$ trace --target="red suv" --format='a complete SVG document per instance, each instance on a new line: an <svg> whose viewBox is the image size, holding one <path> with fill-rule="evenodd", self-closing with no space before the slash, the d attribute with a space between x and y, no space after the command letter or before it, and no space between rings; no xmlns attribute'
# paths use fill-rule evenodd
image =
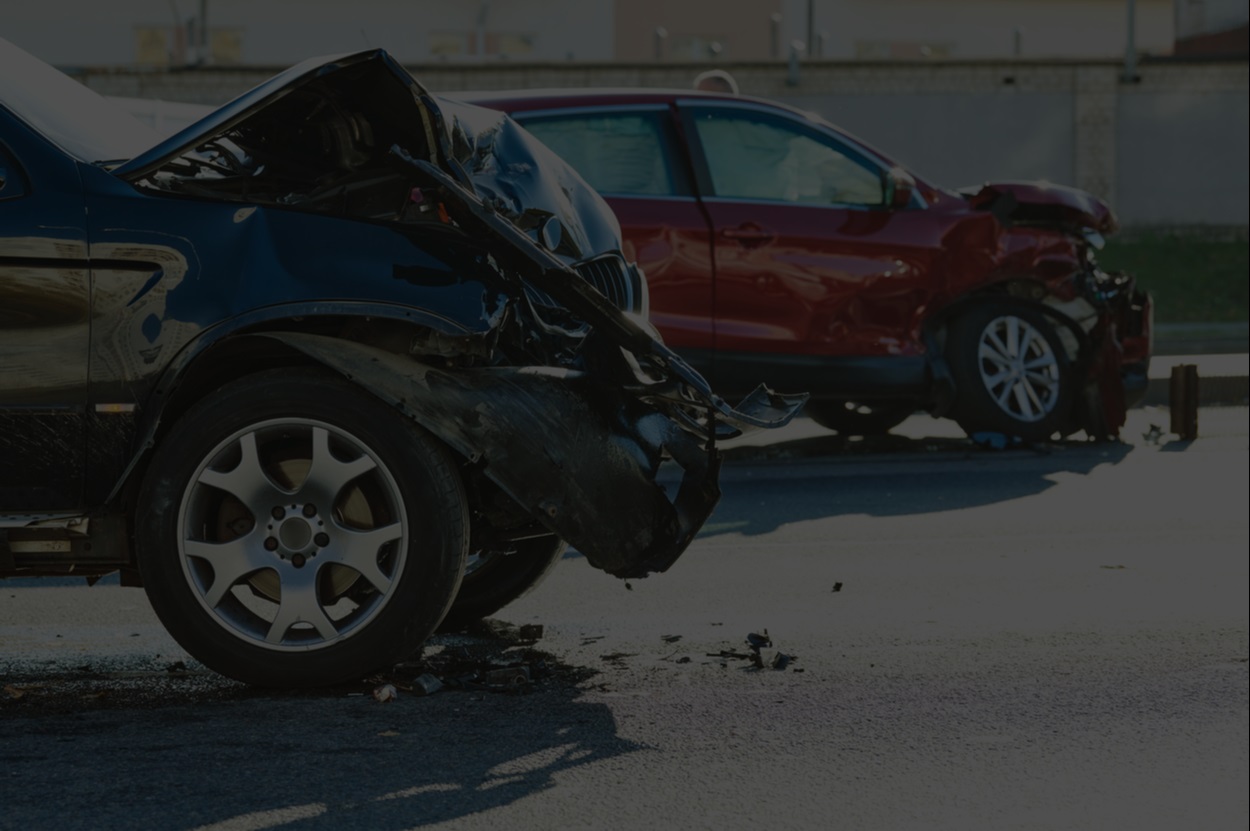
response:
<svg viewBox="0 0 1250 831"><path fill-rule="evenodd" d="M605 197L621 222L628 257L644 268L650 288L651 319L669 344L703 371L723 395L746 392L759 383L812 392L808 415L845 434L885 431L919 408L956 419L968 432L993 431L1037 441L1082 430L1096 438L1116 436L1127 407L1144 394L1150 350L1150 302L1127 275L1105 273L1094 256L1117 223L1106 205L1086 192L1045 183L997 183L957 192L939 188L910 173L875 149L811 114L764 100L692 91L570 90L464 94L461 99L507 112L565 159Z"/></svg>

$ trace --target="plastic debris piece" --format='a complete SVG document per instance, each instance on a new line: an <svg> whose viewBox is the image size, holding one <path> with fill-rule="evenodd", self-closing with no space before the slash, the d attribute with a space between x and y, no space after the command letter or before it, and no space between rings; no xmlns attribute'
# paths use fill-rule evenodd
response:
<svg viewBox="0 0 1250 831"><path fill-rule="evenodd" d="M443 688L443 683L440 679L433 675L428 673L423 673L415 679L414 683L413 690L417 695L425 696L433 694L437 692Z"/></svg>
<svg viewBox="0 0 1250 831"><path fill-rule="evenodd" d="M482 682L486 689L504 692L519 692L530 686L532 682L528 666L522 665L491 670L482 675Z"/></svg>
<svg viewBox="0 0 1250 831"><path fill-rule="evenodd" d="M543 638L544 632L544 626L541 624L527 624L521 626L518 631L518 638L523 641L535 642Z"/></svg>
<svg viewBox="0 0 1250 831"><path fill-rule="evenodd" d="M763 629L761 633L749 633L746 639L752 650L758 652L759 648L770 647L773 645L767 629Z"/></svg>
<svg viewBox="0 0 1250 831"><path fill-rule="evenodd" d="M784 671L795 658L792 656L778 651L775 655L771 663L772 670Z"/></svg>
<svg viewBox="0 0 1250 831"><path fill-rule="evenodd" d="M388 703L398 698L398 692L395 686L391 684L384 684L373 689L372 698L379 703Z"/></svg>
<svg viewBox="0 0 1250 831"><path fill-rule="evenodd" d="M1005 450L1008 445L1008 437L998 432L981 431L975 433L969 437L977 447L983 447L987 450Z"/></svg>
<svg viewBox="0 0 1250 831"><path fill-rule="evenodd" d="M679 635L664 635L661 640L667 643L674 643L681 640L683 636Z"/></svg>
<svg viewBox="0 0 1250 831"><path fill-rule="evenodd" d="M166 672L173 674L174 673L184 673L188 671L186 664L182 661L176 661L165 668Z"/></svg>
<svg viewBox="0 0 1250 831"><path fill-rule="evenodd" d="M843 585L843 583L839 581L834 583L832 588L832 592L841 592Z"/></svg>
<svg viewBox="0 0 1250 831"><path fill-rule="evenodd" d="M683 664L690 663L692 659L688 656L684 656L677 659L676 663Z"/></svg>

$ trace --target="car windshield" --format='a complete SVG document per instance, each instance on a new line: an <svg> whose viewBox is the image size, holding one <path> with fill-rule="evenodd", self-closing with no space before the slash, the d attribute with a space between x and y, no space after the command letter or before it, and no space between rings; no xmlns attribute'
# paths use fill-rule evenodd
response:
<svg viewBox="0 0 1250 831"><path fill-rule="evenodd" d="M89 163L126 160L159 142L159 135L123 109L76 81L0 37L0 103L72 156Z"/></svg>

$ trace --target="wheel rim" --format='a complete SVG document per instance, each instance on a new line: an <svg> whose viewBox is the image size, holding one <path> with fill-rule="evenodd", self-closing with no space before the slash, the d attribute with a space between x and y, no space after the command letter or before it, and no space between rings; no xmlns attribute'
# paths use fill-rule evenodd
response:
<svg viewBox="0 0 1250 831"><path fill-rule="evenodd" d="M1057 405L1061 382L1061 374L1058 359L1050 343L1042 332L1026 320L1010 315L993 319L983 330L978 349L978 362L983 383L990 396L1000 408L1015 419L1025 422L1037 422L1048 416Z"/></svg>
<svg viewBox="0 0 1250 831"><path fill-rule="evenodd" d="M234 635L263 648L280 651L307 651L335 644L362 630L390 600L405 566L409 540L405 506L397 484L384 463L365 444L341 428L313 419L278 419L250 425L219 443L200 463L183 494L179 515L179 556L184 576L200 603L214 621Z"/></svg>

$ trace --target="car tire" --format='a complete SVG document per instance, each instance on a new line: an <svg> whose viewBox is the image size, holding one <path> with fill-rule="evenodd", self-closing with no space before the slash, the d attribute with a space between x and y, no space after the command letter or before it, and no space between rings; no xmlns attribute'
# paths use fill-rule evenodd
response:
<svg viewBox="0 0 1250 831"><path fill-rule="evenodd" d="M995 432L1029 441L1044 441L1063 428L1070 418L1074 380L1064 347L1047 316L1034 308L1013 303L988 303L975 307L952 322L948 335L946 357L956 389L951 414L967 433Z"/></svg>
<svg viewBox="0 0 1250 831"><path fill-rule="evenodd" d="M469 558L458 594L439 628L440 632L459 631L498 611L536 588L547 576L565 553L567 546L563 541L553 537L543 537L519 542L515 551L507 553L483 552Z"/></svg>
<svg viewBox="0 0 1250 831"><path fill-rule="evenodd" d="M804 411L817 424L845 436L865 436L885 434L901 423L919 408L914 402L883 402L868 404L852 401L830 400L809 401Z"/></svg>
<svg viewBox="0 0 1250 831"><path fill-rule="evenodd" d="M174 638L195 658L224 675L260 686L316 686L351 681L413 653L437 627L456 593L465 562L468 524L465 490L447 451L423 430L368 393L337 376L311 369L261 372L219 388L174 424L155 451L140 493L135 528L138 563L151 605Z"/></svg>

